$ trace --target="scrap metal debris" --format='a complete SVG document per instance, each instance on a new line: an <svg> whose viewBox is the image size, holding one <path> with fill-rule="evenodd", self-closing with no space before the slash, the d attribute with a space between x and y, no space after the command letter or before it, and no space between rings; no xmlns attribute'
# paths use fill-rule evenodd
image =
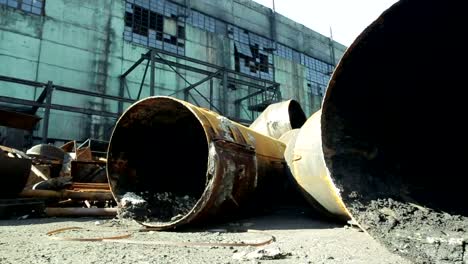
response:
<svg viewBox="0 0 468 264"><path fill-rule="evenodd" d="M45 144L36 145L24 152L11 148L0 146L0 175L6 175L5 180L0 187L0 195L8 198L11 200L1 202L2 206L0 217L18 216L10 212L14 209L20 211L23 215L40 216L116 216L116 209L111 209L116 205L107 180L105 169L106 162L103 158L103 154L101 150L105 147L103 141L99 150L94 153L89 140L88 146L82 145L78 146L74 140L59 148L53 145ZM33 203L23 202L33 199ZM38 202L41 207L38 209Z"/></svg>
<svg viewBox="0 0 468 264"><path fill-rule="evenodd" d="M25 154L18 150L10 148L4 146L0 146L0 174L2 177L2 182L0 185L0 197L7 198L12 198L23 189L27 181L29 174L31 166L31 160Z"/></svg>

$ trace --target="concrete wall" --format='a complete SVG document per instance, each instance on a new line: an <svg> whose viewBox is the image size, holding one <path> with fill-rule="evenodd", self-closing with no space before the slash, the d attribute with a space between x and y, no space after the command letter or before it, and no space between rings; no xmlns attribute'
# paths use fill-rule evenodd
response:
<svg viewBox="0 0 468 264"><path fill-rule="evenodd" d="M43 82L50 80L56 84L110 94L118 94L117 78L122 70L122 44L121 37L122 27L123 10L121 5L115 5L112 0L95 1L91 0L79 1L67 1L48 1L45 10L46 16L40 16L27 14L17 10L0 6L0 74ZM90 117L61 111L52 111L49 132L50 137L83 139L89 135ZM103 103L93 98L56 92L52 102L73 106L90 106ZM36 99L40 91L12 84L2 83L2 94L27 99ZM98 107L104 110L110 106Z"/></svg>
<svg viewBox="0 0 468 264"><path fill-rule="evenodd" d="M123 40L124 28L125 1L121 0L47 0L45 7L45 16L28 14L15 9L0 5L0 75L4 75L43 82L52 81L56 84L113 95L119 95L119 76L129 68L149 48ZM271 38L271 10L249 0L199 0L190 2L191 8L265 37ZM310 56L335 65L346 48L338 43L334 42L336 61L331 61L329 39L282 16L276 16L278 42ZM222 66L234 68L234 43L225 35L205 31L187 24L186 31L185 55ZM56 111L52 111L49 129L49 137L56 138L84 140L89 137L97 138L103 135L104 140L108 135L115 119ZM281 84L283 99L293 98L299 100L308 114L318 109L322 98L310 95L305 78L305 67L275 55L274 61L276 81ZM192 83L204 78L200 74L179 70L183 78L173 72L168 66L157 64L156 79L156 95L171 95L175 91L188 86L184 78ZM61 92L54 92L53 103L84 107L113 112L118 112L118 104L112 101L69 94ZM42 90L0 82L0 95L28 99L36 99ZM217 79L214 83L214 105L220 106L224 95L228 100L241 96L245 91L225 91ZM136 98L145 67L140 65L127 78L130 96ZM149 74L143 86L141 98L149 96ZM202 97L192 93L195 100L203 107L209 107ZM206 82L197 89L203 94L207 94L210 86ZM228 115L234 115L234 104L227 104ZM243 110L241 118L250 118L252 114ZM175 0L176 3L184 4L186 0ZM179 93L172 96L183 98L183 94ZM41 127L34 133L39 137ZM162 56L167 59L175 60L167 56Z"/></svg>

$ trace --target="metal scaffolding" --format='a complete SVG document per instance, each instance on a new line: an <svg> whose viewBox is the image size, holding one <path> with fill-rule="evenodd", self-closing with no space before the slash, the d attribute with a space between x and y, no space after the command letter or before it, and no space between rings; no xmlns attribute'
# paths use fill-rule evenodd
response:
<svg viewBox="0 0 468 264"><path fill-rule="evenodd" d="M155 77L156 63L166 65L180 77L185 82L187 86L177 89L171 96L175 95L179 93L183 93L183 98L186 102L192 100L196 105L201 106L195 99L191 93L195 92L208 103L210 110L214 110L223 115L227 114L227 104L233 103L235 107L235 115L227 117L240 122L249 123L253 120L253 116L252 112L262 112L269 104L281 101L281 95L278 83L245 74L210 63L185 56L176 54L161 50L149 50L126 71L120 77L120 96L124 96L126 90L129 96L130 94L128 87L126 77L140 65L146 61L145 69L141 81L136 101L140 98L147 74L149 69L150 74L149 95L156 95ZM219 79L224 90L221 96L224 97L229 88L239 85L243 86L249 91L247 95L240 98L220 98L218 106L214 104L213 95L213 79ZM207 76L194 83L189 82L178 70L181 69ZM209 80L209 94L203 94L196 88ZM247 111L250 115L249 120L241 119L241 111ZM167 59L160 55L164 55L178 60L177 62ZM119 112L123 111L123 103L119 103ZM190 62L190 66L182 62ZM243 103L247 100L247 108Z"/></svg>
<svg viewBox="0 0 468 264"><path fill-rule="evenodd" d="M156 63L167 65L171 69L188 85L176 90L171 96L183 92L183 99L187 101L192 100L196 105L200 106L191 93L195 93L206 101L210 109L224 115L227 111L227 104L232 103L235 107L235 115L228 117L236 121L248 124L254 119L253 112L263 111L271 103L281 101L281 95L278 83L262 79L209 63L184 56L158 50L151 50L146 53L125 72L120 77L120 85L119 96L110 95L57 85L50 81L45 83L0 75L0 82L14 83L35 89L43 89L36 100L21 99L16 97L0 96L0 102L8 104L2 106L3 110L9 108L18 112L16 105L27 106L20 112L34 117L40 107L44 109L41 123L42 127L39 138L45 143L52 141L49 137L49 122L51 110L56 110L77 113L92 116L118 118L124 110L124 103L133 103L140 99L148 70L150 77L150 95L157 95L155 80ZM89 107L79 107L52 103L52 97L54 91L105 99L118 102L117 112L112 112L101 110L96 110ZM213 99L214 79L220 79L223 92L238 86L242 86L248 89L248 95L238 98L226 98L226 92L221 94L220 103L216 106ZM126 79L128 74L145 61L146 61L145 69L136 98L131 98ZM206 76L199 81L191 83L178 71L180 69ZM209 82L209 94L204 94L197 89L201 84ZM166 59L162 55L175 58L181 61L190 62L191 66ZM241 119L241 111L251 114L249 119Z"/></svg>
<svg viewBox="0 0 468 264"><path fill-rule="evenodd" d="M50 110L56 110L83 114L88 115L92 115L105 117L118 118L121 112L111 112L91 109L87 107L77 107L52 103L52 96L55 91L59 91L77 95L81 95L110 100L119 102L120 103L132 103L136 101L134 100L126 98L77 89L54 84L51 80L45 83L0 75L0 81L18 84L31 88L36 88L43 89L41 93L36 100L29 100L12 97L0 96L0 102L13 105L20 105L29 107L22 111L23 114L31 115L35 116L39 108L43 108L44 112L42 120L42 126L41 137L43 143L47 143L49 139L48 134L49 128ZM11 106L11 110L16 110L15 107ZM4 108L8 107L0 106Z"/></svg>

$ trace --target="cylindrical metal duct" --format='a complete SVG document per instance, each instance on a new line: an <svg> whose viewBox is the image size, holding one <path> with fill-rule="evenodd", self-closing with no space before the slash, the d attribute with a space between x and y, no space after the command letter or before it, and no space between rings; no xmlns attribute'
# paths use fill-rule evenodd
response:
<svg viewBox="0 0 468 264"><path fill-rule="evenodd" d="M297 101L293 100L286 101L269 105L260 115L249 127L251 129L258 132L278 139L285 133L293 129L298 129L304 124L307 119L300 105Z"/></svg>
<svg viewBox="0 0 468 264"><path fill-rule="evenodd" d="M7 147L0 145L0 174L2 177L2 183L0 186L0 198L9 198L16 197L19 192L25 187L27 181L30 174L31 168L32 160L26 156L23 152Z"/></svg>
<svg viewBox="0 0 468 264"><path fill-rule="evenodd" d="M310 117L300 130L292 130L279 139L288 145L285 151L285 156L288 166L299 189L308 202L317 210L328 216L338 217L345 220L350 219L350 215L342 201L329 173L324 161L322 149L321 138L320 121L321 111L318 111Z"/></svg>
<svg viewBox="0 0 468 264"><path fill-rule="evenodd" d="M346 52L333 74L324 100L321 118L316 114L304 126L296 139L292 162L293 172L307 174L295 176L301 186L329 212L344 217L348 211L362 228L391 251L401 255L417 263L468 263L468 219L466 165L468 161L466 151L468 130L462 123L466 118L461 85L465 83L466 57L465 52L457 52L456 36L467 32L462 3L454 1L438 1L402 0L385 12L361 34ZM323 180L319 183L307 184L312 178ZM329 204L333 197L340 197L335 204ZM310 155L303 164L304 155ZM322 199L324 191L329 198Z"/></svg>
<svg viewBox="0 0 468 264"><path fill-rule="evenodd" d="M110 141L108 153L108 175L113 195L120 206L129 207L136 218L143 220L152 220L152 226L162 229L174 228L181 225L235 214L237 209L252 201L248 200L253 195L268 190L283 178L285 165L283 155L285 145L279 141L251 130L226 118L206 109L197 107L189 103L169 97L150 97L135 103L121 116L116 125Z"/></svg>

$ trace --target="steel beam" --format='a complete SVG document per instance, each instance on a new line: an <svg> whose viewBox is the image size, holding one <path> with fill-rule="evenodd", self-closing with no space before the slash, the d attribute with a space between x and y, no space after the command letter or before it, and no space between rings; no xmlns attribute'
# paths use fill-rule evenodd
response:
<svg viewBox="0 0 468 264"><path fill-rule="evenodd" d="M49 124L50 112L52 101L53 83L49 80L45 88L46 93L45 98L45 108L43 120L42 137L42 141L44 144L47 143L48 133Z"/></svg>
<svg viewBox="0 0 468 264"><path fill-rule="evenodd" d="M124 78L130 73L145 60L146 56L148 56L148 53L144 54L142 54L140 59L135 62L127 71L120 76L120 78Z"/></svg>
<svg viewBox="0 0 468 264"><path fill-rule="evenodd" d="M61 105L51 104L50 109L69 112L74 112L89 115L95 115L107 117L118 118L120 114L105 111L101 111L95 110L76 107ZM35 106L44 107L47 105L43 103L38 103L35 101L28 100L8 97L2 96L0 96L0 102L15 104L25 105L30 106Z"/></svg>
<svg viewBox="0 0 468 264"><path fill-rule="evenodd" d="M151 66L150 77L150 96L154 96L155 94L155 59L154 61L155 54L154 50L151 50L149 54L150 54L150 62Z"/></svg>

